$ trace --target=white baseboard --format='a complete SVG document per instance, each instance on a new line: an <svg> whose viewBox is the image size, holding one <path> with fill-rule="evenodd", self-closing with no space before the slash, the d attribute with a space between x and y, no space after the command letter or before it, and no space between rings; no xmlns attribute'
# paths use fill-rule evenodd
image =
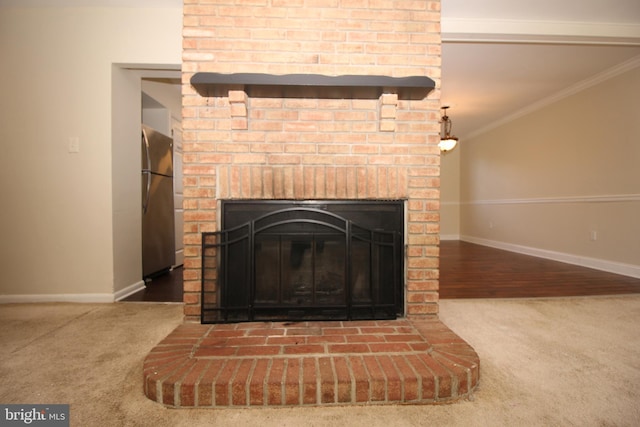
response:
<svg viewBox="0 0 640 427"><path fill-rule="evenodd" d="M17 295L0 295L0 304L19 303L37 303L60 302L83 303L112 303L115 301L119 301L145 288L145 283L141 280L113 294L104 293L104 294L35 294L31 295L27 294Z"/></svg>
<svg viewBox="0 0 640 427"><path fill-rule="evenodd" d="M60 302L85 303L110 303L114 302L114 295L106 293L104 294L94 294L36 294L30 295L26 294L20 295L0 295L0 304L17 303L37 303Z"/></svg>
<svg viewBox="0 0 640 427"><path fill-rule="evenodd" d="M636 278L640 278L640 266L575 255L513 244L470 236L462 235L460 240L481 245L509 251L538 257L580 266Z"/></svg>
<svg viewBox="0 0 640 427"><path fill-rule="evenodd" d="M121 290L117 291L114 295L114 301L120 301L125 298L141 290L145 289L145 282L141 280Z"/></svg>

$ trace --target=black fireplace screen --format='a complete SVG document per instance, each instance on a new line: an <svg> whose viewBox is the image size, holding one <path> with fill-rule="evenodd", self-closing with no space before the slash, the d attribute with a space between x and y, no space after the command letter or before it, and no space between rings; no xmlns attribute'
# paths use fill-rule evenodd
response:
<svg viewBox="0 0 640 427"><path fill-rule="evenodd" d="M404 213L402 201L334 201L302 202L262 201L226 201L222 203L223 231L203 233L202 312L202 323L254 321L347 320L358 319L392 319L403 314L403 282L402 278Z"/></svg>

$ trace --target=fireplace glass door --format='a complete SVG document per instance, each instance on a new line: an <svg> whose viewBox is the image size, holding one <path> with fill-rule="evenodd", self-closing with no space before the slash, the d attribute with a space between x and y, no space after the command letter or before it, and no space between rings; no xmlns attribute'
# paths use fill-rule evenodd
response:
<svg viewBox="0 0 640 427"><path fill-rule="evenodd" d="M303 320L392 319L402 314L403 202L310 202L230 201L223 203L224 231L203 234L203 323L276 320L296 321ZM207 254L215 255L217 262L207 261Z"/></svg>
<svg viewBox="0 0 640 427"><path fill-rule="evenodd" d="M255 242L255 305L264 307L281 305L288 306L332 306L344 304L346 296L346 240L340 236L313 234L301 236L258 236Z"/></svg>

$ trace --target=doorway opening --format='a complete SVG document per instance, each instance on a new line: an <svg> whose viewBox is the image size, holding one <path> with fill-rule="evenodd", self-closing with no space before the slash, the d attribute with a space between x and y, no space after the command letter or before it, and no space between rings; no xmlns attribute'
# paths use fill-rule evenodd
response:
<svg viewBox="0 0 640 427"><path fill-rule="evenodd" d="M180 65L170 66L165 65L113 64L112 83L112 165L113 211L114 299L118 301L146 301L183 302L182 269L182 201L181 80ZM171 234L175 236L175 251L168 274L145 281L142 262L141 155L140 142L141 126L145 122L174 139L174 203L175 227ZM164 282L173 284L170 291L163 290Z"/></svg>

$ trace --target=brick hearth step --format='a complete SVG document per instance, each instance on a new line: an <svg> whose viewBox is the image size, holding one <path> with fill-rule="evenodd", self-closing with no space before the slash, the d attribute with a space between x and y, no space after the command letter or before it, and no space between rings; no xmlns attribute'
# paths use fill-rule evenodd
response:
<svg viewBox="0 0 640 427"><path fill-rule="evenodd" d="M144 361L144 392L149 399L173 407L225 407L369 404L425 404L450 402L469 396L477 386L479 379L479 357L470 346L437 319L413 321L403 319L391 321L272 323L250 323L205 325L185 323L179 326L152 350Z"/></svg>

